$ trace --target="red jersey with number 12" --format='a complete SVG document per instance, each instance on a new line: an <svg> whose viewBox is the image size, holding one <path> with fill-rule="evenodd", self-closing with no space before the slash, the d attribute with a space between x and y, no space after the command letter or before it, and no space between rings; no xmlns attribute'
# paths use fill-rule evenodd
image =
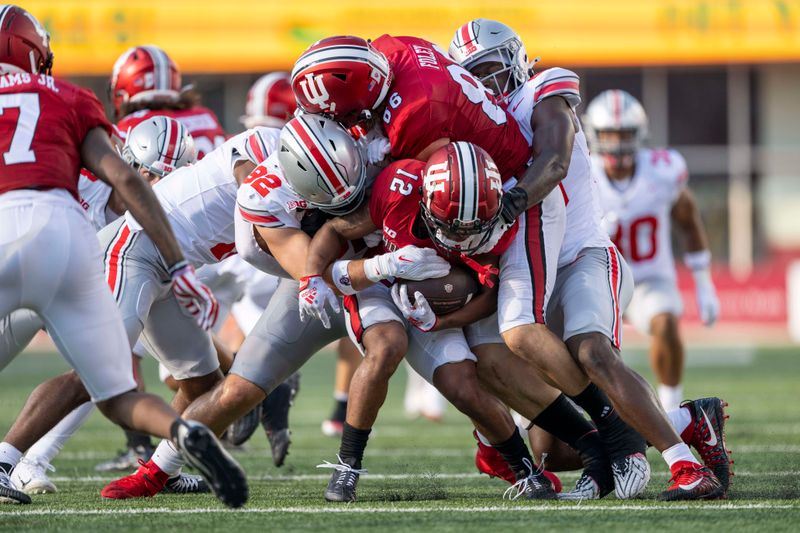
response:
<svg viewBox="0 0 800 533"><path fill-rule="evenodd" d="M393 73L393 81L388 93L386 109L382 118L384 128L391 144L391 156L396 159L416 157L433 142L441 138L449 138L451 142L464 141L476 144L488 152L497 165L504 180L521 173L530 159L531 149L516 122L494 99L478 80L462 67L451 60L431 42L416 37L395 37L384 35L374 41L373 46L387 57Z"/></svg>
<svg viewBox="0 0 800 533"><path fill-rule="evenodd" d="M384 169L375 180L369 204L370 217L375 225L381 229L382 241L380 253L391 252L408 245L420 247L435 248L433 241L427 234L422 238L416 236L413 230L420 212L421 193L420 186L426 163L416 160L401 160L393 163ZM485 246L486 250L477 254L484 253L498 257L508 248L517 232L517 222L505 231L497 226L497 231L502 233ZM450 257L443 251L436 249L445 259L461 261L459 257Z"/></svg>
<svg viewBox="0 0 800 533"><path fill-rule="evenodd" d="M22 188L64 188L78 200L77 184L81 165L81 147L88 132L100 126L110 134L112 130L101 103L90 91L46 75L23 73L14 73L0 76L0 184L0 193Z"/></svg>

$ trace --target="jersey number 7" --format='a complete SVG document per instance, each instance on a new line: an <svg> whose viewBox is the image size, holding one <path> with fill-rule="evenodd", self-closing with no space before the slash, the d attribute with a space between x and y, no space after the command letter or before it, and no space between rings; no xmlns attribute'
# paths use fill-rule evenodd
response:
<svg viewBox="0 0 800 533"><path fill-rule="evenodd" d="M5 115L7 109L19 108L19 115L15 125L8 151L2 153L5 165L36 162L36 156L31 148L40 113L39 95L35 93L0 94L0 116ZM7 122L0 118L0 124ZM4 133L2 138L8 138ZM1 125L0 129L4 129Z"/></svg>

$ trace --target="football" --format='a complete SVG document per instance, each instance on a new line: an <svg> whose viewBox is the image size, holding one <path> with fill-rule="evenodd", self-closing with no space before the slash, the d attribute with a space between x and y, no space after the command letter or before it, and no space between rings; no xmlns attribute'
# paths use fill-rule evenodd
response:
<svg viewBox="0 0 800 533"><path fill-rule="evenodd" d="M414 294L418 291L424 295L434 312L438 315L448 314L466 305L478 291L478 283L477 276L470 270L464 267L454 265L447 276L419 281L403 281L407 284L409 298L414 302Z"/></svg>

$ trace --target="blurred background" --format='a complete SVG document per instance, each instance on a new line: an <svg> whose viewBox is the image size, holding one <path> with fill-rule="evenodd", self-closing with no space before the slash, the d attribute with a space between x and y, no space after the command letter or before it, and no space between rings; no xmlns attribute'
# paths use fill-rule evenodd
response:
<svg viewBox="0 0 800 533"><path fill-rule="evenodd" d="M573 69L581 76L584 104L601 91L621 87L643 102L650 120L650 145L676 147L688 160L691 187L697 195L708 230L715 262L714 276L722 304L722 321L711 333L699 328L690 274L680 269L680 283L686 310L683 321L690 342L800 343L800 146L800 0L489 0L373 2L349 0L262 1L140 0L125 3L112 0L30 0L23 5L43 22L52 36L56 74L93 89L107 105L106 86L115 59L130 46L147 43L161 46L180 65L185 83L194 83L206 105L216 112L229 133L240 131L247 89L262 73L289 69L300 52L315 40L334 34L352 34L373 39L384 33L421 36L446 48L456 28L474 17L501 19L520 33L531 58L542 57L537 69L559 66Z"/></svg>

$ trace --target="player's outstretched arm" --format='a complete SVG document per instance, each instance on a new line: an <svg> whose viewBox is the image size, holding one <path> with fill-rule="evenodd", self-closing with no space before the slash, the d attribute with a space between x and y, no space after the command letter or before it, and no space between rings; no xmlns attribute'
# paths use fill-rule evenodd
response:
<svg viewBox="0 0 800 533"><path fill-rule="evenodd" d="M175 238L170 225L157 198L150 187L117 153L112 146L107 133L101 128L94 128L86 135L81 148L81 155L84 166L119 193L124 203L156 246L169 267L184 260L183 254Z"/></svg>
<svg viewBox="0 0 800 533"><path fill-rule="evenodd" d="M311 238L301 230L296 228L271 228L260 226L254 226L257 234L268 248L269 252L278 262L284 270L296 280L300 280L304 274L304 267L309 250Z"/></svg>
<svg viewBox="0 0 800 533"><path fill-rule="evenodd" d="M672 218L686 239L686 252L684 256L684 263L691 269L695 283L697 304L702 321L707 326L713 325L719 317L720 311L720 305L711 275L711 255L708 245L708 240L699 210L693 195L688 188L684 188L672 208Z"/></svg>
<svg viewBox="0 0 800 533"><path fill-rule="evenodd" d="M569 168L576 130L575 117L566 100L559 96L544 98L534 109L531 120L534 133L533 146L533 162L519 179L519 183L503 196L502 218L509 223L516 219L520 214L543 200L566 176Z"/></svg>
<svg viewBox="0 0 800 533"><path fill-rule="evenodd" d="M378 229L371 218L368 205L365 203L353 213L332 219L325 223L316 233L311 241L305 265L305 272L306 276L322 275L326 282L335 287L339 288L333 281L333 264L340 255L343 247L349 241L362 238ZM344 261L338 267L344 269L343 273L348 275L353 291L365 288L373 283L364 274L363 261Z"/></svg>

